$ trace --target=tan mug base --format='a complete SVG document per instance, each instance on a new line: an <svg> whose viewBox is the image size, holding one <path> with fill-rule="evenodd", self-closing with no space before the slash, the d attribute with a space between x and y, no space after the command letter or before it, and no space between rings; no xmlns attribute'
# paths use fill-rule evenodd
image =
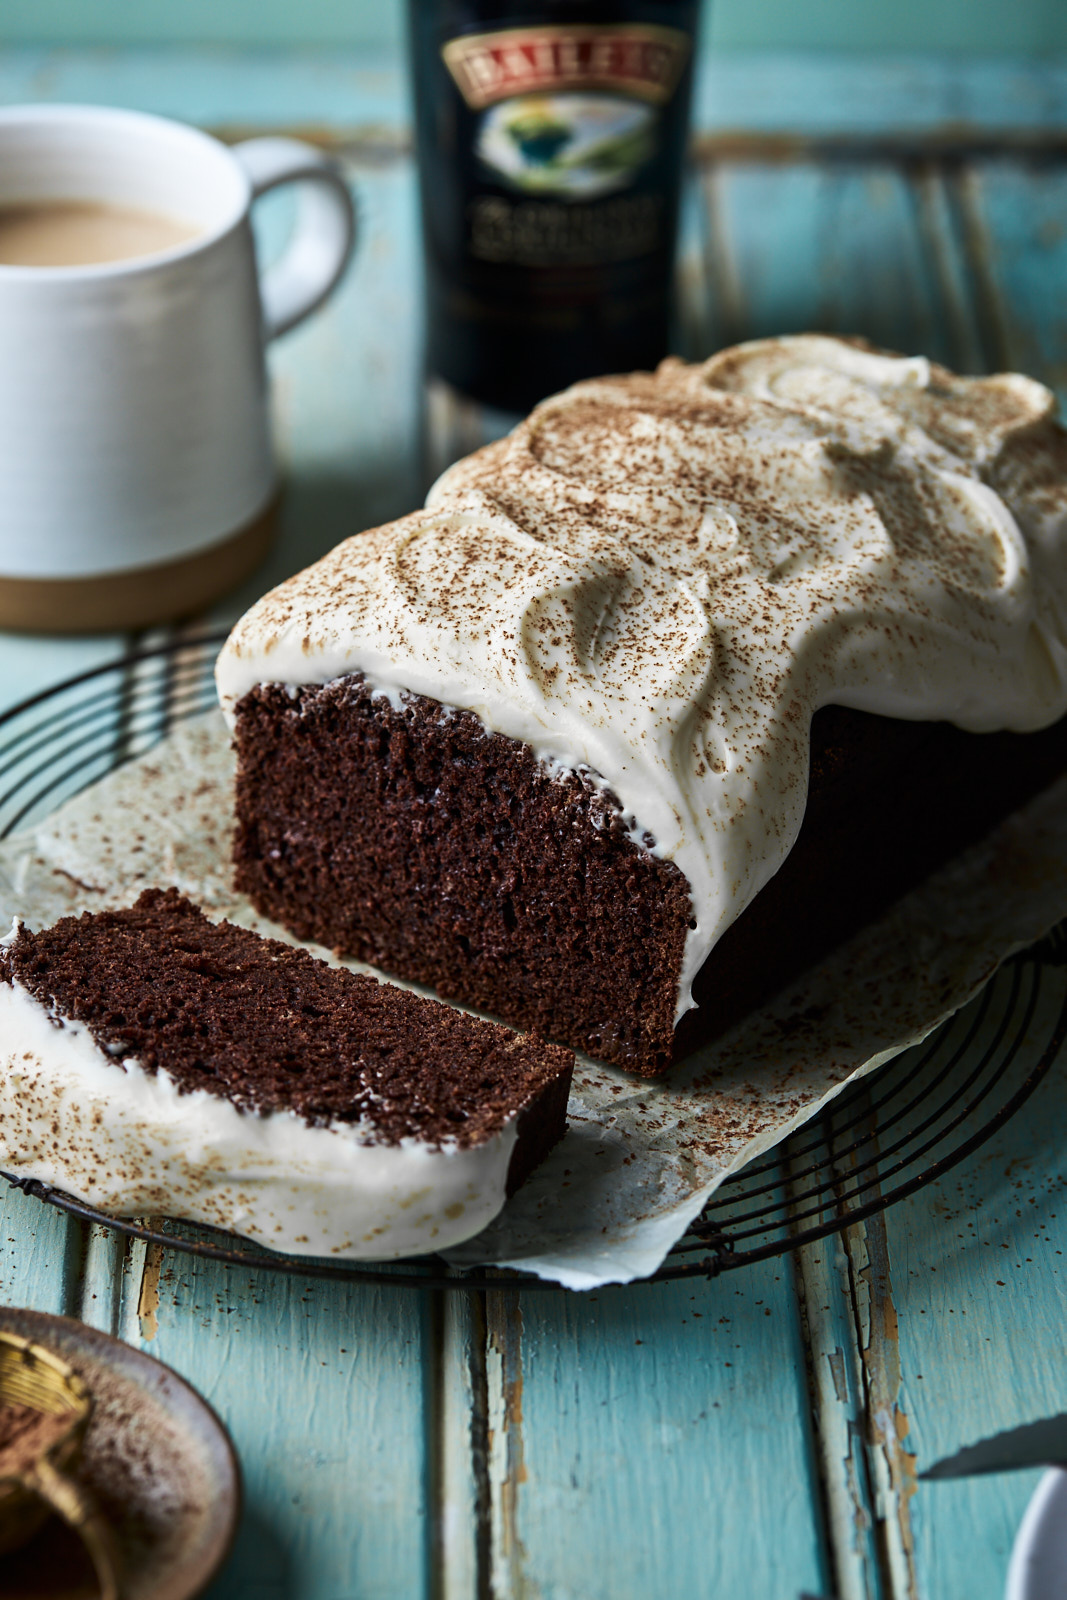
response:
<svg viewBox="0 0 1067 1600"><path fill-rule="evenodd" d="M276 497L262 514L222 541L185 559L105 575L66 579L32 579L0 577L0 630L71 634L122 630L144 627L189 616L221 597L251 574L266 556L276 537L279 501Z"/></svg>

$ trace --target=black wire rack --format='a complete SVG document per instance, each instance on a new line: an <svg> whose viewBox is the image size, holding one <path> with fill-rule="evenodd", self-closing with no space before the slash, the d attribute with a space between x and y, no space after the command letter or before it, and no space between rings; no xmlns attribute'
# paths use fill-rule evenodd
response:
<svg viewBox="0 0 1067 1600"><path fill-rule="evenodd" d="M972 1154L1017 1112L1049 1071L1067 1035L1067 922L1033 947L1009 960L975 999L923 1042L842 1092L819 1116L723 1184L648 1283L712 1275L784 1254L855 1224L935 1181ZM212 668L223 634L176 638L76 676L0 715L0 839L44 819L56 806L124 763L148 751L177 724L215 705ZM37 1180L4 1175L9 1183L71 1215L169 1249L254 1270L430 1288L559 1290L560 1286L502 1268L459 1269L432 1255L397 1264L329 1261L278 1254L219 1231L171 1219L114 1219Z"/></svg>

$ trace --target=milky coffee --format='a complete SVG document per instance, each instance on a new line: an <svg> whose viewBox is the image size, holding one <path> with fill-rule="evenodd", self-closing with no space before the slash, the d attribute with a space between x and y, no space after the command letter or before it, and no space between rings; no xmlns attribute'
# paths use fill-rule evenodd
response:
<svg viewBox="0 0 1067 1600"><path fill-rule="evenodd" d="M204 229L169 216L129 206L94 201L60 200L0 205L0 265L39 266L81 266L117 261L156 254L174 248L196 237Z"/></svg>

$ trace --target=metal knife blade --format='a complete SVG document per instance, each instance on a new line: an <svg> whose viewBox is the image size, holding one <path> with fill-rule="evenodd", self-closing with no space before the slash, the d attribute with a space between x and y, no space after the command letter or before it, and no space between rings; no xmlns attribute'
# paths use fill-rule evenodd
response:
<svg viewBox="0 0 1067 1600"><path fill-rule="evenodd" d="M949 1479L1042 1466L1067 1465L1067 1413L1060 1414L1001 1432L962 1449L953 1455L942 1459L920 1474L920 1478L930 1480Z"/></svg>

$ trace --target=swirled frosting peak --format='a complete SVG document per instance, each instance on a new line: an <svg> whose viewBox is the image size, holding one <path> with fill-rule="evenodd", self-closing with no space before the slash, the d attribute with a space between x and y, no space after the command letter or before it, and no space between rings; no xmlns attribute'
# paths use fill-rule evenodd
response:
<svg viewBox="0 0 1067 1600"><path fill-rule="evenodd" d="M257 682L319 683L356 670L392 696L406 690L475 712L489 729L528 743L547 760L600 775L635 820L635 835L682 870L690 885L694 921L679 982L678 1015L691 1003L691 981L716 940L781 864L799 832L806 799L811 715L827 703L909 719L947 719L970 731L1038 729L1067 712L1067 448L1048 389L1018 374L965 380L921 358L903 360L836 337L803 336L739 345L695 366L668 360L654 373L584 382L543 403L508 437L453 466L434 487L425 509L351 540L265 597L236 627L218 663L219 694L229 710Z"/></svg>

